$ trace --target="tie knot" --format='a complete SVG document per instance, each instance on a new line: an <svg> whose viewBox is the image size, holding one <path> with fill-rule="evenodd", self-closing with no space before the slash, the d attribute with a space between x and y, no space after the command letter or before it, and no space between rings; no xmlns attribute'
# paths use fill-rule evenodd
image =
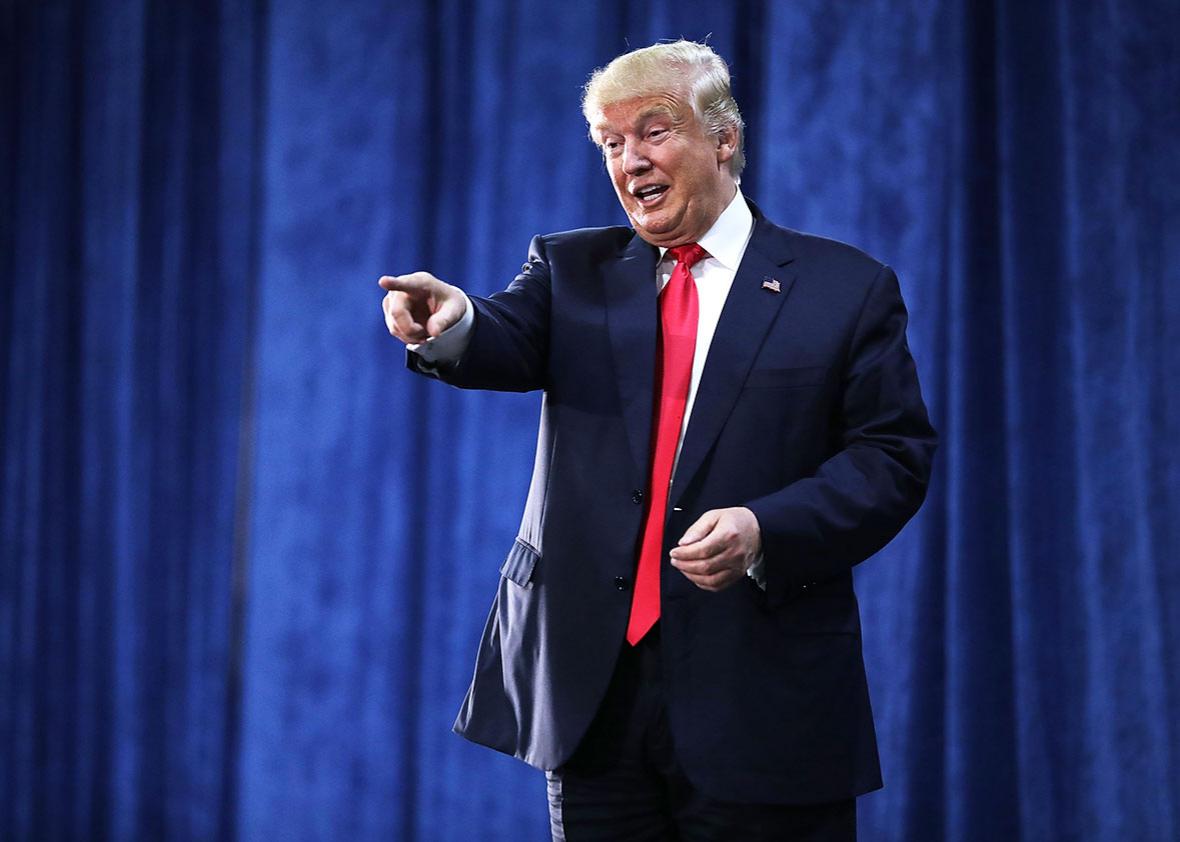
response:
<svg viewBox="0 0 1180 842"><path fill-rule="evenodd" d="M690 270L694 264L709 255L698 243L690 243L684 245L673 247L668 249L668 253L675 259L677 263L682 264L686 270Z"/></svg>

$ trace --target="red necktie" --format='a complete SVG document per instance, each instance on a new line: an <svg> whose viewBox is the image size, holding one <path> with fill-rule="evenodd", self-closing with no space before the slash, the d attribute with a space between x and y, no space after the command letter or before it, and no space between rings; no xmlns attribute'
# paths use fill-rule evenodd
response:
<svg viewBox="0 0 1180 842"><path fill-rule="evenodd" d="M653 446L648 491L648 507L644 527L627 634L628 643L635 646L658 620L660 612L660 574L664 526L672 472L690 385L698 322L698 294L690 271L692 266L708 254L697 243L670 248L667 253L677 260L670 279L661 292L659 304L661 327L657 340L653 426Z"/></svg>

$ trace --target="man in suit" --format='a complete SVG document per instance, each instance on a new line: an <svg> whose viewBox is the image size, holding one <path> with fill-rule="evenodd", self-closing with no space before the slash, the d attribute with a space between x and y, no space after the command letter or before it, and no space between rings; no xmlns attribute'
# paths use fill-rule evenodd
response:
<svg viewBox="0 0 1180 842"><path fill-rule="evenodd" d="M535 236L527 263L505 291L480 299L423 272L381 278L387 327L409 347L408 367L460 387L545 392L535 466L521 529L507 557L456 731L547 771L554 839L854 839L856 796L881 785L850 568L888 543L923 500L935 444L905 338L906 313L893 271L850 246L780 228L767 220L738 190L744 129L724 63L708 46L682 41L625 53L593 75L585 90L584 113L630 225Z"/></svg>

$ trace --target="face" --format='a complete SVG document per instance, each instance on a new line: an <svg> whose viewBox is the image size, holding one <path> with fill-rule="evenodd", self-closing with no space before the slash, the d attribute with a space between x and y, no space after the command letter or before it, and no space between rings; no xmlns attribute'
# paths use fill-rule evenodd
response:
<svg viewBox="0 0 1180 842"><path fill-rule="evenodd" d="M670 95L639 97L605 106L592 119L592 134L601 148L617 197L639 236L653 245L668 247L696 241L706 233L735 195L736 185L727 168L736 149L737 133L733 128L718 136L708 136L689 105Z"/></svg>

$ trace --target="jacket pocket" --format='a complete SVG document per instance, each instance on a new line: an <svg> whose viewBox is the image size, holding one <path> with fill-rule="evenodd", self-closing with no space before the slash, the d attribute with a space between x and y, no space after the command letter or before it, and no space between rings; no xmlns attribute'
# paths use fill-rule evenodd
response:
<svg viewBox="0 0 1180 842"><path fill-rule="evenodd" d="M540 555L535 549L517 537L500 570L501 575L523 588L530 588L533 572Z"/></svg>
<svg viewBox="0 0 1180 842"><path fill-rule="evenodd" d="M823 366L816 367L774 368L755 369L750 372L743 386L748 389L776 389L823 385L827 376L829 369Z"/></svg>
<svg viewBox="0 0 1180 842"><path fill-rule="evenodd" d="M860 635L860 626L858 604L855 596L850 593L842 596L810 594L810 588L773 610L775 620L781 632L790 636L826 635L837 634Z"/></svg>

